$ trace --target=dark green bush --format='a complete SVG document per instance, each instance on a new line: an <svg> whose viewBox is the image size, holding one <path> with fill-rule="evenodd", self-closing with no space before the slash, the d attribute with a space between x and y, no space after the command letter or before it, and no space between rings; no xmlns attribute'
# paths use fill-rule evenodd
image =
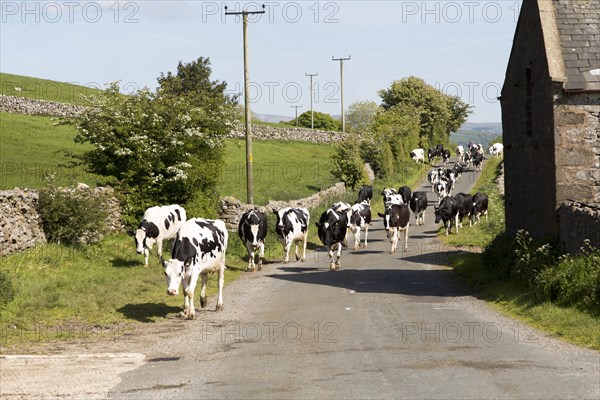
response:
<svg viewBox="0 0 600 400"><path fill-rule="evenodd" d="M58 188L51 182L48 187L40 190L39 201L39 210L43 222L45 234L49 242L62 243L70 245L98 242L107 231L106 221L108 214L106 196L85 188Z"/></svg>

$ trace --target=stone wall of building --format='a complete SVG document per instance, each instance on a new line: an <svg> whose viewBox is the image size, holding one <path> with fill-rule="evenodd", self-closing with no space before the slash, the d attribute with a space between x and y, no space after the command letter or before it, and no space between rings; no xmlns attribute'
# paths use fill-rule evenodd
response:
<svg viewBox="0 0 600 400"><path fill-rule="evenodd" d="M562 204L558 211L559 219L559 235L560 243L566 251L572 254L579 252L584 245L584 240L589 240L590 244L600 249L600 204L593 204L593 205L576 202L567 201Z"/></svg>
<svg viewBox="0 0 600 400"><path fill-rule="evenodd" d="M557 207L567 200L585 203L600 203L600 93L593 94L580 94L561 97L557 102L555 110L556 164L557 198Z"/></svg>
<svg viewBox="0 0 600 400"><path fill-rule="evenodd" d="M328 199L338 196L346 192L346 188L344 184L340 182L333 186L310 196L302 199L287 201L270 201L266 206L257 206L243 203L234 197L225 197L220 200L220 204L219 219L223 220L229 230L236 230L241 216L246 212L255 209L268 215L275 210L287 207L302 207L310 209L315 208Z"/></svg>

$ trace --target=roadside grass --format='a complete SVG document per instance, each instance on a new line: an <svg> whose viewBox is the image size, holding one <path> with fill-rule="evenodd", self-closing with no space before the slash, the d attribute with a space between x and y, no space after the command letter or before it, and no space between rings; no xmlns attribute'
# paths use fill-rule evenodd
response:
<svg viewBox="0 0 600 400"><path fill-rule="evenodd" d="M77 84L60 82L44 79L4 73L0 73L0 94L18 97L25 97L38 100L42 100L79 105L83 104L82 95L91 95L97 93L98 89ZM89 83L90 86L99 86L95 83ZM14 88L21 88L20 92Z"/></svg>
<svg viewBox="0 0 600 400"><path fill-rule="evenodd" d="M500 237L504 232L504 202L500 196L495 182L499 171L500 160L490 159L486 164L481 176L471 192L486 192L490 198L489 222L483 221L470 228L466 226L455 235L444 236L443 227L439 230L438 237L444 244L452 246L484 248L494 260L495 266L486 265L486 255L477 253L465 253L450 257L449 262L452 268L467 281L469 285L475 289L478 297L486 301L493 308L507 315L525 322L544 333L584 347L600 350L600 313L571 306L560 306L539 295L539 293L520 276L507 276L507 271L511 271L513 261L511 253L514 247L514 239Z"/></svg>
<svg viewBox="0 0 600 400"><path fill-rule="evenodd" d="M499 233L504 231L505 227L504 201L500 194L496 183L496 179L499 173L502 162L501 158L488 158L485 163L483 170L478 180L473 187L470 194L481 192L488 194L489 199L488 220L483 217L480 222L470 227L467 217L463 221L463 228L459 228L459 235L452 233L447 236L444 235L444 229L441 223L438 232L439 239L446 245L457 246L486 247Z"/></svg>
<svg viewBox="0 0 600 400"><path fill-rule="evenodd" d="M60 185L66 185L73 182L83 182L95 187L96 176L85 171L83 167L68 168L64 165L71 160L65 156L65 152L81 153L92 148L88 145L76 144L73 140L76 133L74 127L67 125L58 125L56 120L47 116L30 116L0 112L0 157L1 161L0 182L0 188L11 189L15 187L39 188L45 185L45 175L51 172L56 174L56 182Z"/></svg>

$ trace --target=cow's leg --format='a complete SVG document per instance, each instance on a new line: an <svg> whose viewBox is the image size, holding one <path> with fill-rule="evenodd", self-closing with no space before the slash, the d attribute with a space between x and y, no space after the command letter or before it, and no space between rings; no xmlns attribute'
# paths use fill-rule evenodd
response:
<svg viewBox="0 0 600 400"><path fill-rule="evenodd" d="M455 233L458 234L458 213L455 217Z"/></svg>
<svg viewBox="0 0 600 400"><path fill-rule="evenodd" d="M448 236L449 232L448 224L449 226L450 224L450 228L451 230L451 226L450 221L448 221L444 220L445 236Z"/></svg>
<svg viewBox="0 0 600 400"><path fill-rule="evenodd" d="M342 245L338 243L336 246L337 246L336 258L335 269L338 270L340 269L340 264L342 249Z"/></svg>
<svg viewBox="0 0 600 400"><path fill-rule="evenodd" d="M284 245L284 263L288 263L289 261L289 254L292 243L292 241L286 239L286 241Z"/></svg>
<svg viewBox="0 0 600 400"><path fill-rule="evenodd" d="M219 311L223 311L223 297L224 275L225 265L224 254L223 256L223 260L219 269L218 286L218 299L216 307L216 311L219 312Z"/></svg>
<svg viewBox="0 0 600 400"><path fill-rule="evenodd" d="M367 224L365 227L364 245L365 250L368 246L368 242L367 241L369 225Z"/></svg>
<svg viewBox="0 0 600 400"><path fill-rule="evenodd" d="M398 232L397 228L394 228L393 231L391 240L392 244L390 253L393 254L395 253L397 249L398 237Z"/></svg>
<svg viewBox="0 0 600 400"><path fill-rule="evenodd" d="M424 219L425 215L425 211L422 211L421 214L421 225L424 225L425 223L424 221L425 217Z"/></svg>
<svg viewBox="0 0 600 400"><path fill-rule="evenodd" d="M333 246L328 246L328 255L330 259L330 270L333 271L335 270L334 255L334 253Z"/></svg>
<svg viewBox="0 0 600 400"><path fill-rule="evenodd" d="M157 252L159 259L162 265L162 260L163 260L162 256L163 244L163 238L158 238L156 239L157 243Z"/></svg>
<svg viewBox="0 0 600 400"><path fill-rule="evenodd" d="M358 226L354 226L352 227L352 231L354 238L354 245L353 250L358 250L360 246L360 227Z"/></svg>
<svg viewBox="0 0 600 400"><path fill-rule="evenodd" d="M406 254L408 247L407 243L408 239L409 225L408 223L404 231L404 253Z"/></svg>
<svg viewBox="0 0 600 400"><path fill-rule="evenodd" d="M299 253L299 241L295 240L297 241L294 241L295 249L295 255L296 261L298 261L302 258L301 257Z"/></svg>
<svg viewBox="0 0 600 400"><path fill-rule="evenodd" d="M307 230L304 235L303 238L303 247L301 261L304 262L306 258L306 253L308 234L308 230Z"/></svg>
<svg viewBox="0 0 600 400"><path fill-rule="evenodd" d="M246 245L249 257L247 269L247 271L249 271L253 272L254 270L254 248L250 242L246 242Z"/></svg>
<svg viewBox="0 0 600 400"><path fill-rule="evenodd" d="M149 249L145 247L144 250L144 267L147 268L148 266L148 262L150 251Z"/></svg>
<svg viewBox="0 0 600 400"><path fill-rule="evenodd" d="M264 242L260 242L259 245L258 252L258 268L257 266L258 271L262 270L262 266L264 257Z"/></svg>
<svg viewBox="0 0 600 400"><path fill-rule="evenodd" d="M202 283L200 295L200 300L201 308L205 308L207 304L206 292L207 282L207 277L208 277L207 273L202 273L201 275Z"/></svg>
<svg viewBox="0 0 600 400"><path fill-rule="evenodd" d="M198 274L193 272L190 278L190 282L188 288L184 289L184 293L188 301L188 311L185 317L189 319L194 319L195 317L194 295L198 280ZM205 287L203 284L203 290ZM204 278L203 281L204 283Z"/></svg>
<svg viewBox="0 0 600 400"><path fill-rule="evenodd" d="M486 209L485 214L486 221L488 221L488 209L487 211Z"/></svg>

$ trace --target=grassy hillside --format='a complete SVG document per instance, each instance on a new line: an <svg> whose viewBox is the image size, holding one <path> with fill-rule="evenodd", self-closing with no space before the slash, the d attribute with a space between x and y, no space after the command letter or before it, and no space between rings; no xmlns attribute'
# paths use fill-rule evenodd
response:
<svg viewBox="0 0 600 400"><path fill-rule="evenodd" d="M69 83L58 82L44 79L23 76L4 73L0 73L0 94L21 97L65 103L74 104L82 104L81 95L89 95L97 92L97 90L87 87Z"/></svg>
<svg viewBox="0 0 600 400"><path fill-rule="evenodd" d="M72 182L84 182L93 185L96 180L93 175L85 172L83 168L72 169L61 166L68 162L69 158L65 156L65 152L69 151L77 153L82 152L90 148L89 146L73 143L76 132L72 126L57 125L55 119L45 116L29 116L0 112L0 155L2 169L0 176L0 189L10 189L17 187L38 188L44 185L44 178L47 173L56 173L57 184L66 185Z"/></svg>

